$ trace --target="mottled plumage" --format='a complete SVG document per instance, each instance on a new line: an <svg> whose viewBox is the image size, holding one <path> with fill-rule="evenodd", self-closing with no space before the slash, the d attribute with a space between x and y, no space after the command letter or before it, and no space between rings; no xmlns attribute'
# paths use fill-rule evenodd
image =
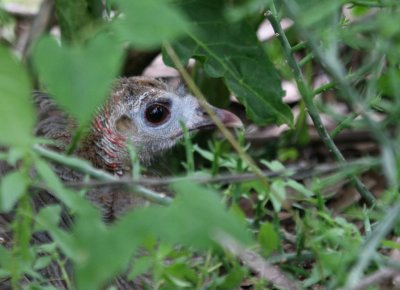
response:
<svg viewBox="0 0 400 290"><path fill-rule="evenodd" d="M181 88L172 88L162 81L143 77L123 78L116 81L109 98L103 106L96 112L88 132L78 146L75 154L81 158L88 160L94 166L119 176L129 173L131 162L126 146L127 142L131 143L134 147L142 164L149 164L153 159L172 147L183 137L181 123L185 124L189 131L195 131L212 126L211 120L204 112L197 99L187 93ZM38 122L35 134L55 141L54 150L64 151L71 142L72 135L78 125L46 95L41 93L35 93L34 98L38 114ZM111 221L122 214L129 208L142 204L143 200L121 189L102 187L87 191L87 198L100 208L106 221ZM63 181L82 181L83 175L61 165L54 165L54 169ZM233 114L224 110L213 108L215 112L227 126L240 126L242 122ZM34 207L38 209L43 206L57 201L50 193L42 192L34 196ZM53 264L42 273L48 278L54 279L53 284L60 288L64 287L62 280L57 280L60 275L57 265ZM120 289L142 289L137 282L126 281L123 277L118 277L113 283ZM7 228L11 220L10 216L0 215L0 226L3 230ZM38 243L49 242L49 237L44 234L34 236L34 242ZM71 222L69 216L63 215L63 223L66 227ZM0 165L0 173L4 174L6 170L5 164ZM4 232L2 237L11 242L11 237Z"/></svg>

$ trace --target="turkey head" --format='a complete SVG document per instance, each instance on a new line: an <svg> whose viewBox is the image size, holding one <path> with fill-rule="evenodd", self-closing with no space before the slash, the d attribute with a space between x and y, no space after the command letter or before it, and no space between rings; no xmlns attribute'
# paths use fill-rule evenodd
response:
<svg viewBox="0 0 400 290"><path fill-rule="evenodd" d="M197 99L181 88L176 89L159 80L143 77L119 78L113 89L110 97L104 106L100 109L93 122L91 130L79 151L82 158L89 159L98 167L121 174L130 167L130 159L126 149L127 142L131 143L136 149L140 161L144 164L148 164L156 157L166 150L174 146L183 136L182 123L191 132L213 127L213 122L205 112ZM227 127L241 127L242 123L238 117L230 112L208 105Z"/></svg>

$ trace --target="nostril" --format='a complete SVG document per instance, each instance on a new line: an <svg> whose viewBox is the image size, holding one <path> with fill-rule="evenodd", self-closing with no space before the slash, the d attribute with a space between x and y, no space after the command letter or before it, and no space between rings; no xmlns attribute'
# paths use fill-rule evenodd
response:
<svg viewBox="0 0 400 290"><path fill-rule="evenodd" d="M196 110L196 112L199 116L203 116L204 117L208 116L207 112L202 108L200 107L199 106Z"/></svg>

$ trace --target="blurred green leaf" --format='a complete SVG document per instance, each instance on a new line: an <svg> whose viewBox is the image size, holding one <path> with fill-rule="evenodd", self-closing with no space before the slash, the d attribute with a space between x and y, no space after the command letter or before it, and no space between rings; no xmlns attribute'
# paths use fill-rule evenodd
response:
<svg viewBox="0 0 400 290"><path fill-rule="evenodd" d="M246 108L249 117L258 124L276 123L293 125L293 118L290 108L282 102L283 92L281 86L279 75L256 37L255 28L253 28L244 21L235 23L231 23L224 19L224 0L196 1L178 1L179 5L189 17L197 28L195 32L190 33L189 37L172 45L184 64L191 56L203 63L206 71L211 77L224 77L228 87ZM164 51L164 58L167 63L171 63Z"/></svg>
<svg viewBox="0 0 400 290"><path fill-rule="evenodd" d="M272 194L270 194L271 201L276 212L280 212L281 208L282 208L282 204L286 197L285 182L281 179L277 179L272 182L271 187Z"/></svg>
<svg viewBox="0 0 400 290"><path fill-rule="evenodd" d="M332 26L333 21L340 8L343 4L343 1L318 0L296 0L298 6L299 16L299 20L301 24L317 31L320 31L327 27Z"/></svg>
<svg viewBox="0 0 400 290"><path fill-rule="evenodd" d="M261 225L259 232L258 239L258 240L262 248L262 251L265 256L267 256L272 252L278 248L279 238L279 237L274 227L271 223L267 222L266 222Z"/></svg>
<svg viewBox="0 0 400 290"><path fill-rule="evenodd" d="M194 283L196 282L197 276L195 270L194 272L187 263L174 263L174 264L167 266L164 270L164 274L175 286L184 288L188 288L193 289L194 287Z"/></svg>
<svg viewBox="0 0 400 290"><path fill-rule="evenodd" d="M153 259L155 258L147 256L143 256L138 258L133 262L132 269L129 274L128 277L129 280L133 280L140 275L143 274L148 271L154 262Z"/></svg>
<svg viewBox="0 0 400 290"><path fill-rule="evenodd" d="M48 222L47 225L48 226L50 222L54 227L58 226L61 216L60 217L61 211L61 206L59 205L50 205L41 209L38 214L37 214L35 219L36 221L34 231L36 231L45 230L44 225L40 224L38 221L46 220Z"/></svg>
<svg viewBox="0 0 400 290"><path fill-rule="evenodd" d="M28 177L23 172L17 171L12 172L1 178L1 185L0 189L1 199L1 210L7 212L11 210L19 199L26 192L29 182Z"/></svg>
<svg viewBox="0 0 400 290"><path fill-rule="evenodd" d="M9 269L11 265L10 265L9 261L11 261L12 257L10 251L1 245L0 246L0 265L2 265L5 269Z"/></svg>
<svg viewBox="0 0 400 290"><path fill-rule="evenodd" d="M238 265L234 265L236 266L224 277L223 278L220 285L218 285L218 289L224 290L239 289L240 283L244 280L246 273L247 275L246 270Z"/></svg>
<svg viewBox="0 0 400 290"><path fill-rule="evenodd" d="M400 79L400 69L389 68L386 72L382 74L378 80L378 86L381 91L387 96L392 97L396 97L398 98L400 94L400 83L399 85Z"/></svg>
<svg viewBox="0 0 400 290"><path fill-rule="evenodd" d="M302 194L306 197L311 197L315 194L310 190L309 190L302 184L292 179L290 179L286 181L286 185L297 191Z"/></svg>
<svg viewBox="0 0 400 290"><path fill-rule="evenodd" d="M48 266L51 262L52 260L51 256L40 256L35 262L33 267L35 270L39 270L44 268Z"/></svg>
<svg viewBox="0 0 400 290"><path fill-rule="evenodd" d="M217 232L221 231L231 236L240 242L246 245L250 244L251 240L250 236L246 229L246 224L238 217L228 212L218 196L216 192L193 184L189 182L180 182L173 186L174 190L179 194L170 208L166 209L167 218L169 227L164 227L160 229L160 235L168 240L196 247L206 249L213 245L214 237Z"/></svg>
<svg viewBox="0 0 400 290"><path fill-rule="evenodd" d="M115 21L114 26L119 35L124 41L128 41L136 47L144 49L154 48L161 45L165 41L169 41L173 40L184 33L189 31L191 27L185 16L177 9L164 0L138 0L134 1L126 0L118 0L123 15Z"/></svg>
<svg viewBox="0 0 400 290"><path fill-rule="evenodd" d="M212 105L219 107L227 107L230 103L230 92L226 86L223 78L211 78L206 74L202 65L197 62L194 69L194 77L193 75L194 80L199 87L209 103Z"/></svg>
<svg viewBox="0 0 400 290"><path fill-rule="evenodd" d="M125 232L132 231L131 229L136 228L135 235L142 231L145 233L152 233L159 237L162 241L195 247L199 249L208 249L212 246L216 245L214 239L215 235L220 231L231 236L244 245L250 244L252 240L246 229L246 223L240 217L228 212L214 191L198 186L188 182L179 182L172 187L178 194L170 207L162 207L154 206L143 209L139 209L123 217L118 223L118 231Z"/></svg>
<svg viewBox="0 0 400 290"><path fill-rule="evenodd" d="M283 172L285 169L284 165L280 162L276 160L270 161L264 160L259 161L264 165L268 167L269 169L270 170L274 172Z"/></svg>
<svg viewBox="0 0 400 290"><path fill-rule="evenodd" d="M35 48L33 54L33 62L42 80L46 85L49 91L58 103L82 124L87 123L91 118L95 110L103 103L120 68L122 59L122 53L121 46L116 41L105 34L102 34L88 42L87 46L59 46L55 39L47 37L40 39Z"/></svg>
<svg viewBox="0 0 400 290"><path fill-rule="evenodd" d="M55 8L58 22L61 32L62 39L67 41L74 42L80 40L82 37L81 32L85 30L90 23L89 9L93 12L93 7L89 7L92 1L84 0L76 0L72 1L66 0L55 0L56 3ZM101 5L101 1L97 1Z"/></svg>
<svg viewBox="0 0 400 290"><path fill-rule="evenodd" d="M8 50L0 45L0 143L6 145L13 145L25 147L30 145L33 140L33 129L35 122L35 118L32 99L30 95L31 87L29 78L24 68L11 54Z"/></svg>
<svg viewBox="0 0 400 290"><path fill-rule="evenodd" d="M226 14L227 18L231 21L239 21L244 19L242 18L253 16L254 14L259 15L266 9L272 0L249 0L245 1L242 1L241 5L226 8Z"/></svg>
<svg viewBox="0 0 400 290"><path fill-rule="evenodd" d="M153 206L146 208L137 209L125 215L115 224L110 228L104 227L99 219L93 216L78 218L70 236L75 240L76 250L80 257L75 274L78 288L87 290L96 289L106 281L127 267L132 255L138 244L143 239L148 238L150 234L158 237L163 241L190 246L200 249L208 249L215 245L214 236L218 231L223 231L245 245L251 244L251 238L246 229L246 224L235 215L229 214L214 192L205 189L183 181L173 187L179 194L170 207Z"/></svg>
<svg viewBox="0 0 400 290"><path fill-rule="evenodd" d="M74 192L70 190L65 189L62 183L56 174L55 174L50 165L43 160L39 159L35 159L35 166L37 170L39 175L51 191L53 195L57 197L62 203L70 209L71 213L75 213L88 216L92 215L96 215L96 211L93 208L88 200ZM56 210L53 208L52 212Z"/></svg>

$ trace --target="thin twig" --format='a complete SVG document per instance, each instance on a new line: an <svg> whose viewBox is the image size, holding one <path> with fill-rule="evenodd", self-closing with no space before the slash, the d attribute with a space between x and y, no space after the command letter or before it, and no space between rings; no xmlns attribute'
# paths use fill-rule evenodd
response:
<svg viewBox="0 0 400 290"><path fill-rule="evenodd" d="M108 173L104 171L93 168L89 163L77 158L66 156L56 152L50 150L36 144L33 149L36 153L45 158L55 162L69 167L79 172L89 175L94 178L102 181L111 183L119 181L119 178ZM136 194L148 200L159 204L166 205L170 204L172 200L171 198L161 194L139 185L131 185L130 188L134 194Z"/></svg>
<svg viewBox="0 0 400 290"><path fill-rule="evenodd" d="M315 260L315 256L312 252L308 251L303 251L299 253L286 253L279 255L273 255L266 259L268 263L275 264L281 263L279 264L285 264L291 261L300 261L303 263Z"/></svg>
<svg viewBox="0 0 400 290"><path fill-rule="evenodd" d="M255 272L262 278L271 283L279 288L283 289L294 290L299 289L296 282L290 279L286 275L279 267L273 265L268 262L261 256L257 253L253 251L245 249L233 239L226 235L218 232L215 236L220 245L232 253L240 258L244 264Z"/></svg>
<svg viewBox="0 0 400 290"><path fill-rule="evenodd" d="M205 184L218 183L222 185L227 184L239 183L254 180L259 177L253 173L241 173L239 174L222 174L215 176L194 176L174 177L154 178L141 176L140 178L132 179L121 178L114 181L93 180L85 182L67 182L63 184L67 187L79 189L84 188L89 188L103 186L111 186L115 187L124 186L135 186L139 185L146 186L164 186L183 181L187 181L199 184ZM379 163L372 159L364 159L352 162L348 162L342 166L334 164L324 164L310 167L296 166L290 167L282 171L276 171L264 170L263 173L267 178L288 178L296 180L303 180L307 178L319 176L336 172L345 169L354 168L355 171L364 171L373 167L379 166ZM36 184L35 187L43 189L47 189L44 185Z"/></svg>
<svg viewBox="0 0 400 290"><path fill-rule="evenodd" d="M29 53L32 45L38 37L49 29L52 21L53 21L54 5L54 0L46 0L41 3L40 8L38 12L34 18L29 28L28 32L19 39L17 46L17 50L24 60Z"/></svg>
<svg viewBox="0 0 400 290"><path fill-rule="evenodd" d="M349 116L348 116L342 121L332 130L330 134L332 138L334 138L341 132L345 129L350 127L355 118L358 117L359 114L355 112L354 112Z"/></svg>
<svg viewBox="0 0 400 290"><path fill-rule="evenodd" d="M279 40L282 46L289 65L292 68L296 83L301 94L310 116L313 122L318 134L329 150L333 155L336 161L342 164L346 162L344 157L330 136L321 119L318 111L313 101L313 92L307 84L298 64L293 56L289 42L279 22L276 17L277 13L273 2L271 5L271 11L267 11L266 15L278 37ZM357 190L365 202L370 206L374 204L375 198L372 194L356 176L352 176L350 179L354 183Z"/></svg>
<svg viewBox="0 0 400 290"><path fill-rule="evenodd" d="M388 268L384 268L377 271L366 277L355 286L350 288L344 288L341 290L361 290L370 288L374 285L384 282L385 282L396 276L400 274L400 271L398 270Z"/></svg>

